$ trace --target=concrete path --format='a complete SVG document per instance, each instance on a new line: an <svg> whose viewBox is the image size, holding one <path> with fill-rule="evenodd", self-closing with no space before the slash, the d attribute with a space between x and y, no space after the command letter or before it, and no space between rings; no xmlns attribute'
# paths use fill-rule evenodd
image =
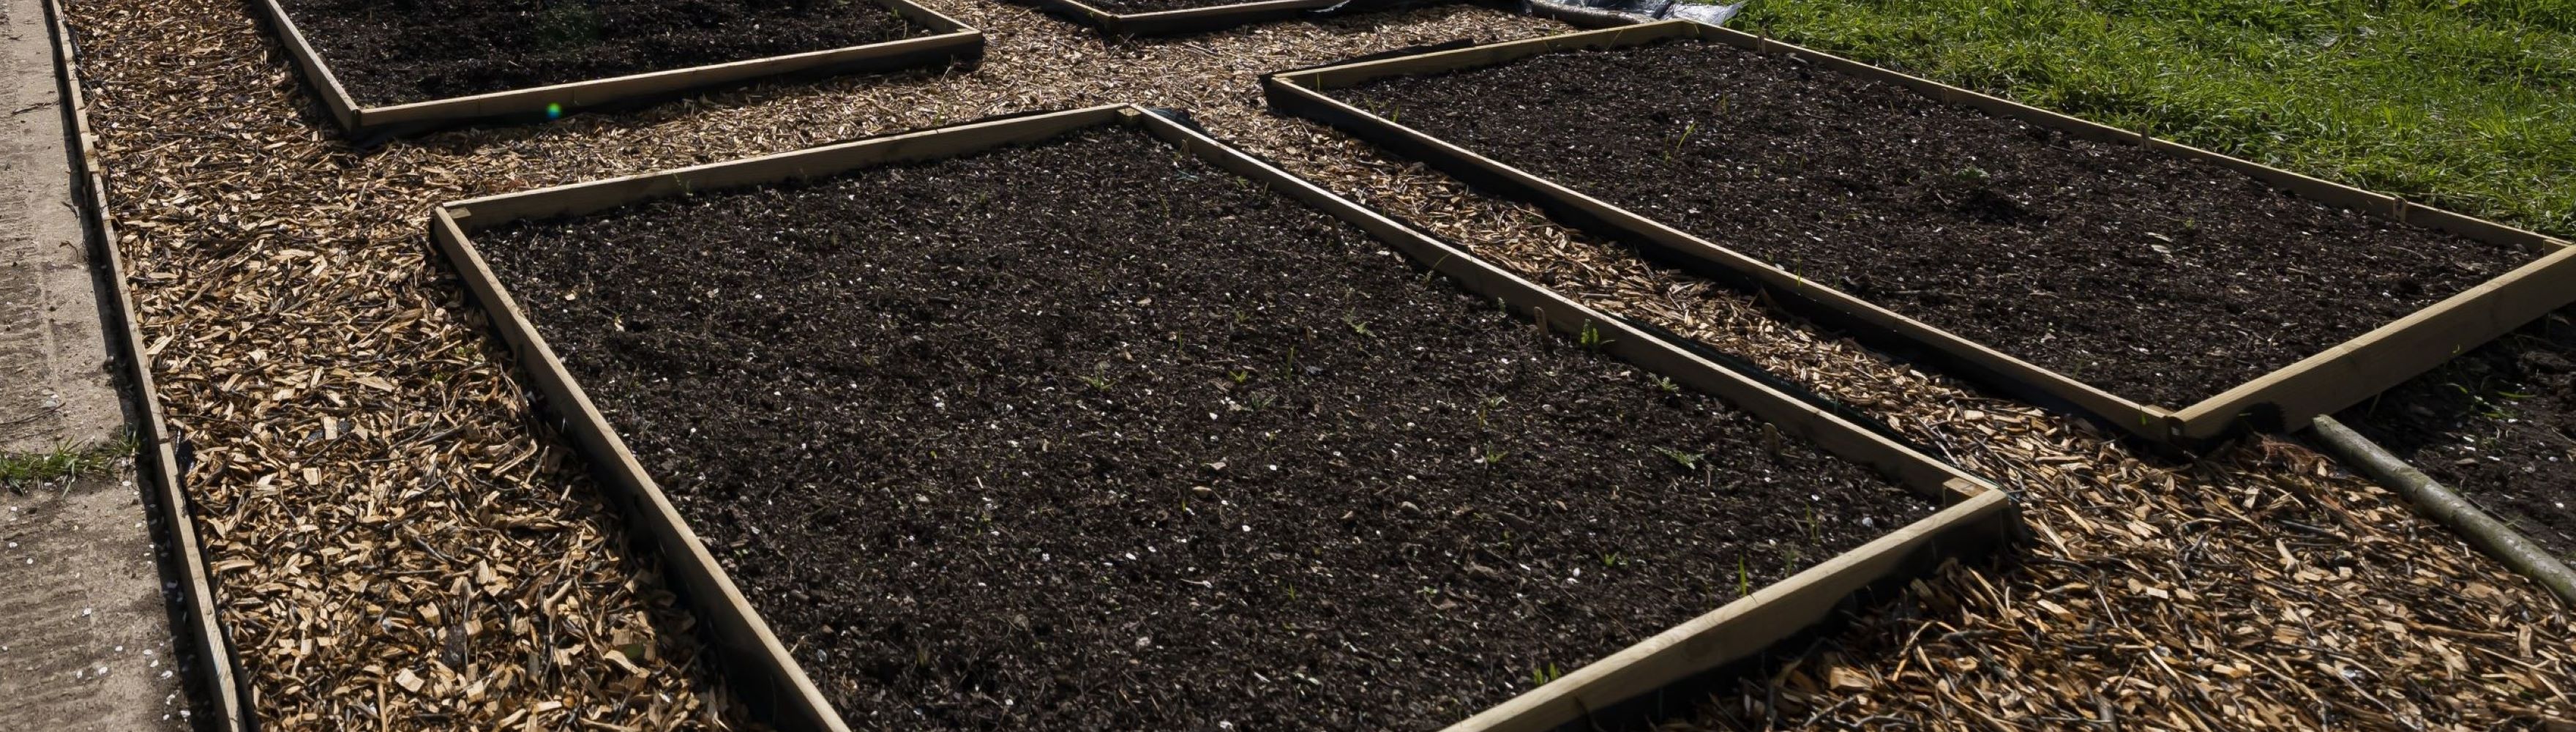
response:
<svg viewBox="0 0 2576 732"><path fill-rule="evenodd" d="M117 435L124 422L111 375L96 291L80 215L73 202L71 164L53 60L53 47L40 0L0 0L0 111L0 180L0 454L35 452L57 448L61 439L94 440Z"/></svg>
<svg viewBox="0 0 2576 732"><path fill-rule="evenodd" d="M61 451L86 452L108 458L79 474L0 483L0 732L122 732L187 729L160 574L130 456L116 451L126 432L124 410L110 368L99 293L74 196L66 125L56 78L53 38L40 0L0 0L0 226L0 469Z"/></svg>

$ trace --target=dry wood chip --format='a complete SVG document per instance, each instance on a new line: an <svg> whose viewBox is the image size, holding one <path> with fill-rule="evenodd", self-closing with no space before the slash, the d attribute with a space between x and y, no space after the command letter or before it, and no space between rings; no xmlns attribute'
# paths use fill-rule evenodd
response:
<svg viewBox="0 0 2576 732"><path fill-rule="evenodd" d="M740 726L650 558L638 557L561 439L531 417L519 377L463 309L454 282L424 258L423 215L436 202L762 154L1008 112L1124 101L1190 109L1219 136L1594 305L1692 335L1863 409L1963 466L1995 478L2022 498L2034 540L2003 568L1952 565L1830 640L1824 655L1716 698L1680 729L2341 729L2491 729L2568 717L2570 618L2553 600L2375 488L2292 443L2256 439L2187 465L2136 454L2090 426L1924 374L1676 272L1320 127L1263 112L1256 74L1417 44L1522 37L1564 30L1556 24L1465 6L1121 44L1013 5L955 0L927 3L988 32L992 46L981 69L766 86L616 115L579 115L549 126L452 132L358 154L341 142L242 4L212 0L84 0L71 5L112 203L163 398L198 459L187 477L261 721L276 729L672 729Z"/></svg>
<svg viewBox="0 0 2576 732"><path fill-rule="evenodd" d="M441 201L788 150L859 135L944 124L1005 112L1131 101L1258 118L1257 73L1455 38L1504 39L1563 30L1553 23L1458 7L1319 24L1283 23L1174 41L1111 45L1089 30L1013 6L955 0L932 5L990 32L992 53L981 69L762 87L658 107L632 116L582 115L548 127L454 132L359 154L338 139L274 44L239 2L84 0L69 6L110 189L110 205L171 423L190 438L197 461L187 476L229 624L262 722L271 729L673 729L741 726L652 561L627 550L624 533L560 438L532 417L519 377L462 306L454 282L424 256L424 213Z"/></svg>

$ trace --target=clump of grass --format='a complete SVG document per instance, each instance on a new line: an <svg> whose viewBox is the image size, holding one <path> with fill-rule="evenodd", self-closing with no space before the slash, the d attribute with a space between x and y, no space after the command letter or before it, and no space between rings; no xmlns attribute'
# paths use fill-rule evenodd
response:
<svg viewBox="0 0 2576 732"><path fill-rule="evenodd" d="M1900 3L1871 0L1754 3L1741 19L1786 40L2073 115L2563 237L2576 232L2576 143L2576 4L2555 0L2499 0L2465 3L2418 0L2315 0L2297 3L2200 3L2181 0L1924 0Z"/></svg>
<svg viewBox="0 0 2576 732"><path fill-rule="evenodd" d="M106 474L116 470L136 453L140 442L128 435L112 441L85 446L64 444L45 452L21 454L0 454L0 484L13 485L22 483L50 481L76 477Z"/></svg>

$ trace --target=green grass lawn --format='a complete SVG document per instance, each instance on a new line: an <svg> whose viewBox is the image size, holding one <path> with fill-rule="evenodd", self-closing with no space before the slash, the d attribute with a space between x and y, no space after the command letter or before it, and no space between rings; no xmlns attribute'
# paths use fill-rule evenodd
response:
<svg viewBox="0 0 2576 732"><path fill-rule="evenodd" d="M2559 236L2576 238L2576 0L1756 0L1732 26L2008 98L2313 175Z"/></svg>

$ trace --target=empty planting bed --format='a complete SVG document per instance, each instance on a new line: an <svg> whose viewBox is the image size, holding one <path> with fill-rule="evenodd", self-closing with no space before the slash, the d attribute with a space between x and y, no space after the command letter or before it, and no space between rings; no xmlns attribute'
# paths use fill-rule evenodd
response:
<svg viewBox="0 0 2576 732"><path fill-rule="evenodd" d="M2336 416L2340 420L2507 523L2563 561L2576 559L2576 512L2568 505L2576 499L2576 311L2557 312Z"/></svg>
<svg viewBox="0 0 2576 732"><path fill-rule="evenodd" d="M705 170L707 179L851 168L851 154L930 157L763 185L710 190L671 174L455 204L443 210L476 229L442 236L471 283L517 305L518 351L581 386L556 400L591 409L646 494L659 490L759 620L850 728L1207 729L1233 727L1441 728L1530 693L1493 717L1545 724L1739 657L1813 622L1844 596L2000 537L2006 506L1976 481L1528 287L1148 113L1106 108L965 127ZM1568 337L1511 314L1550 309ZM1742 393L1769 421L1703 392ZM615 207L616 185L660 190ZM1622 359L1698 364L1645 369Z"/></svg>
<svg viewBox="0 0 2576 732"><path fill-rule="evenodd" d="M902 67L979 54L981 35L906 0L571 0L537 3L490 0L261 0L310 82L342 125L357 133L391 126L516 117L550 117L570 110L789 73Z"/></svg>
<svg viewBox="0 0 2576 732"><path fill-rule="evenodd" d="M2331 411L2576 296L2576 282L2556 241L2406 204L2026 108L1714 28L1663 26L1592 33L1284 75L1273 86L1273 100L1510 192L1537 197L1578 223L1781 294L1834 324L1930 347L1983 372L2158 438L2217 435L2244 409ZM2395 337L2392 323L2417 329L2366 360L2342 347ZM2435 324L2404 322L2441 305L2467 309ZM2513 292L2459 305L2444 301L2501 287ZM2473 235L2402 223L2391 210Z"/></svg>

